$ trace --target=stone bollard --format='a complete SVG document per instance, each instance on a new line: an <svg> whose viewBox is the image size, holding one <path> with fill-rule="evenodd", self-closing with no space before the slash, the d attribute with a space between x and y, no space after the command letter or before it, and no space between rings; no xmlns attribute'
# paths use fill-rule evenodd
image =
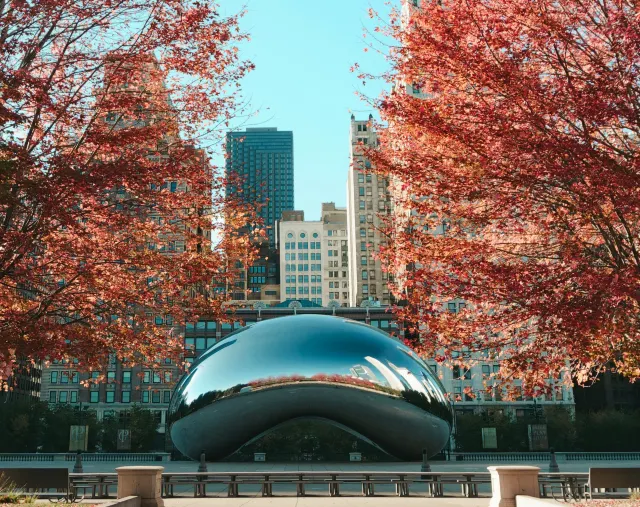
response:
<svg viewBox="0 0 640 507"><path fill-rule="evenodd" d="M82 456L80 451L77 451L75 462L73 469L73 473L83 473Z"/></svg>
<svg viewBox="0 0 640 507"><path fill-rule="evenodd" d="M206 452L202 451L200 457L200 461L197 472L208 472L208 471L205 458L205 453Z"/></svg>
<svg viewBox="0 0 640 507"><path fill-rule="evenodd" d="M550 453L549 472L552 473L556 473L560 471L557 462L554 450L551 450Z"/></svg>
<svg viewBox="0 0 640 507"><path fill-rule="evenodd" d="M517 495L524 495L537 498L539 497L539 485L538 481L539 467L527 466L496 466L492 467L488 467L491 477L492 497L488 507L515 507L516 503L515 499Z"/></svg>
<svg viewBox="0 0 640 507"><path fill-rule="evenodd" d="M422 457L421 472L431 472L430 463L429 465L428 458L427 449L423 449L422 453Z"/></svg>
<svg viewBox="0 0 640 507"><path fill-rule="evenodd" d="M164 503L161 497L162 487L162 473L165 467L149 466L127 466L115 468L118 475L117 498L122 498L130 496L136 496L141 498L140 507L164 507Z"/></svg>

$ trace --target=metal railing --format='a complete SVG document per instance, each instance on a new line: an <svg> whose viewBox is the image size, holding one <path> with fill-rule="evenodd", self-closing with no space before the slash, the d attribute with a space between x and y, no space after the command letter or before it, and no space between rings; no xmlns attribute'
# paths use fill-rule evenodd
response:
<svg viewBox="0 0 640 507"><path fill-rule="evenodd" d="M455 461L486 462L548 462L551 456L551 452L463 452L459 453L451 453L450 460ZM640 452L555 452L557 462L586 461L631 461L640 460Z"/></svg>
<svg viewBox="0 0 640 507"><path fill-rule="evenodd" d="M242 494L255 494L256 487L263 496L274 496L274 489L290 494L295 491L297 496L305 496L313 486L320 486L331 496L370 496L393 493L398 496L420 495L435 497L449 496L455 494L470 498L491 495L490 473L486 472L395 472L373 471L352 472L338 471L316 471L266 472L190 472L162 473L162 497L189 496L195 497L224 496L236 497ZM584 498L585 487L588 480L588 473L540 473L539 478L541 496L567 500ZM117 485L117 473L72 473L70 477L70 486L76 497L108 498L115 494ZM252 487L254 492L246 491Z"/></svg>
<svg viewBox="0 0 640 507"><path fill-rule="evenodd" d="M82 461L105 462L146 462L169 461L170 454L158 452L160 453L81 453ZM0 453L0 462L24 461L43 462L66 461L75 461L76 457L76 453Z"/></svg>

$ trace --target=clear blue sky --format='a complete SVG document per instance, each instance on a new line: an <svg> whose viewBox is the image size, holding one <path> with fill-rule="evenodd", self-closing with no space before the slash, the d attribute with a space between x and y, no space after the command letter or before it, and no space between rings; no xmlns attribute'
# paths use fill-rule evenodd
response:
<svg viewBox="0 0 640 507"><path fill-rule="evenodd" d="M257 68L242 81L243 95L251 101L252 109L260 111L258 116L249 119L247 126L277 127L281 130L292 130L294 134L295 208L304 210L306 220L319 220L321 202L334 202L339 206L346 206L346 180L349 163L349 124L352 111L358 118L367 118L374 111L355 94L360 91L374 97L378 96L383 86L382 82L367 82L365 86L349 68L357 61L364 70L377 74L386 70L387 64L382 56L362 51L370 37L362 38L364 26L372 30L377 23L368 16L368 8L384 9L384 0L326 0L322 2L303 0L220 0L223 14L237 12L246 4L247 15L241 21L242 29L250 34L252 40L241 47L241 57L251 60Z"/></svg>

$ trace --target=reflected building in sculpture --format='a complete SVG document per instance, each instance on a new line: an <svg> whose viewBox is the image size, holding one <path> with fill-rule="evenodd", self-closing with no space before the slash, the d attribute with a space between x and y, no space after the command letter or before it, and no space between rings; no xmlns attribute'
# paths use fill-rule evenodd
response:
<svg viewBox="0 0 640 507"><path fill-rule="evenodd" d="M299 315L264 321L236 331L202 354L175 389L170 408L170 434L175 446L189 457L196 459L203 450L211 459L221 459L276 427L296 419L319 418L344 429L402 460L420 460L423 447L433 456L446 445L451 430L452 412L443 387L427 365L410 349L385 333L368 325L342 318L317 315Z"/></svg>

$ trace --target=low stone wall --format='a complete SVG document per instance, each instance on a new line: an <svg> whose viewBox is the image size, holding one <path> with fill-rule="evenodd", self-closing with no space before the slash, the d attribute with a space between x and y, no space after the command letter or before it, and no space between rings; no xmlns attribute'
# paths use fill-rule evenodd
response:
<svg viewBox="0 0 640 507"><path fill-rule="evenodd" d="M100 507L141 507L141 498L138 496L129 496L121 498L105 503L100 504Z"/></svg>

